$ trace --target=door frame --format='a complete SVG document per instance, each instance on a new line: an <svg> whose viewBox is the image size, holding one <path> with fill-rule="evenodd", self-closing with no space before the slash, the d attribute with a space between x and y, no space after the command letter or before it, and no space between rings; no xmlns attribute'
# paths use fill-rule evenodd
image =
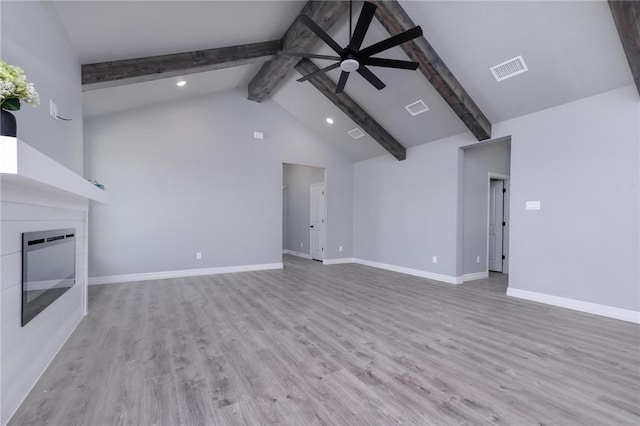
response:
<svg viewBox="0 0 640 426"><path fill-rule="evenodd" d="M327 215L327 210L326 201L327 197L326 182L321 182L310 185L310 213L309 222L312 223L313 205L313 191L314 187L322 187L323 195L321 198L321 206L320 206L322 214L322 228L320 232L320 243L323 248L321 258L322 259L315 259L323 261L326 259L326 243ZM311 228L309 230L309 255L312 260L314 259L312 252L313 244L313 232Z"/></svg>
<svg viewBox="0 0 640 426"><path fill-rule="evenodd" d="M489 271L489 235L491 194L491 180L500 180L504 181L504 187L510 191L510 176L491 172L489 171L487 181L487 210L486 233L486 258L485 269L488 275ZM502 248L503 254L506 253L505 258L508 261L503 263L502 273L508 274L510 257L508 252L509 248L509 229L510 225L509 212L509 207L507 204L510 198L508 193L506 197L503 198L503 221L507 223L503 229L503 241Z"/></svg>

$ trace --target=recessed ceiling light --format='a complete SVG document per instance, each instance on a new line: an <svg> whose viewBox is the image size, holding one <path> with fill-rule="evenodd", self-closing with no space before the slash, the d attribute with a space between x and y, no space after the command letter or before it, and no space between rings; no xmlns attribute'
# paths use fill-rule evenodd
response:
<svg viewBox="0 0 640 426"><path fill-rule="evenodd" d="M180 81L179 81L175 84L180 87L181 87L186 85L186 81L182 80Z"/></svg>
<svg viewBox="0 0 640 426"><path fill-rule="evenodd" d="M327 117L326 120L327 123L329 124L333 124L334 122L334 121L331 117Z"/></svg>

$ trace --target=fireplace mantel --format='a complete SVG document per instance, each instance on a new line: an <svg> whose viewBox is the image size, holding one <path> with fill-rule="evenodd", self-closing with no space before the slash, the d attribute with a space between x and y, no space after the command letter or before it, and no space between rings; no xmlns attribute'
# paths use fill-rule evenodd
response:
<svg viewBox="0 0 640 426"><path fill-rule="evenodd" d="M106 204L108 199L107 193L67 168L38 151L24 142L14 137L0 136L0 174L2 181L6 181L24 185L47 191L62 191L69 195L95 201L102 204Z"/></svg>

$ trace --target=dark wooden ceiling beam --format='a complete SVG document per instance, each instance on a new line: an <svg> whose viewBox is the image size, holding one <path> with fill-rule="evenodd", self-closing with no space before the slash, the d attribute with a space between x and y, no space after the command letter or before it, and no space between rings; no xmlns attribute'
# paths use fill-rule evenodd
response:
<svg viewBox="0 0 640 426"><path fill-rule="evenodd" d="M411 60L420 63L419 69L436 90L474 135L479 140L491 139L491 123L482 112L442 60L424 36L405 43L400 46ZM368 0L377 6L376 13L376 18L391 35L400 33L416 26L400 4L396 1Z"/></svg>
<svg viewBox="0 0 640 426"><path fill-rule="evenodd" d="M619 1L609 0L609 4L626 57L629 64L638 93L640 94L640 1Z"/></svg>
<svg viewBox="0 0 640 426"><path fill-rule="evenodd" d="M259 103L268 98L276 88L293 70L295 65L299 62L300 58L285 56L277 56L264 64L249 84L248 91L248 99ZM315 22L325 31L332 27L339 19L347 14L349 6L349 1L308 1L302 10L300 14L309 16ZM283 50L294 52L309 52L318 40L317 36L302 23L297 18L282 38L281 42Z"/></svg>
<svg viewBox="0 0 640 426"><path fill-rule="evenodd" d="M82 85L83 91L117 86L197 73L265 61L275 57L280 49L280 40L271 41L173 54L82 65Z"/></svg>
<svg viewBox="0 0 640 426"><path fill-rule="evenodd" d="M308 80L308 81L335 105L339 108L365 132L375 140L398 160L404 160L406 157L406 149L362 108L352 99L344 93L336 94L336 84L323 72ZM313 62L308 59L303 59L294 67L301 75L307 75L320 69Z"/></svg>

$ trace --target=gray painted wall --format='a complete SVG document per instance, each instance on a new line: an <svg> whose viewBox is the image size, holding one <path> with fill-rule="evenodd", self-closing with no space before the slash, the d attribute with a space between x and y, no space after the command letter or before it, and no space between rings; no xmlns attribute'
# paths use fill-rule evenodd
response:
<svg viewBox="0 0 640 426"><path fill-rule="evenodd" d="M324 170L316 167L288 164L284 164L283 168L284 184L286 185L287 213L286 229L287 239L286 249L297 252L306 254L310 254L310 233L309 229L310 221L310 185L324 182Z"/></svg>
<svg viewBox="0 0 640 426"><path fill-rule="evenodd" d="M255 103L247 100L244 91L232 90L172 104L143 108L88 120L85 124L87 173L105 185L110 197L110 205L92 207L90 222L89 276L101 276L282 262L282 163L309 164L327 169L328 248L329 258L338 256L338 245L345 246L345 257L352 257L352 163L330 149L274 102ZM264 131L265 140L253 140L253 130ZM195 259L197 251L202 252L202 260Z"/></svg>
<svg viewBox="0 0 640 426"><path fill-rule="evenodd" d="M510 287L640 312L640 104L635 87L630 86L495 125L493 134L511 134L511 186ZM541 200L541 211L526 211L524 207L527 200Z"/></svg>
<svg viewBox="0 0 640 426"><path fill-rule="evenodd" d="M2 60L10 64L19 66L24 69L28 80L33 82L41 99L41 105L35 108L25 103L15 114L18 126L18 138L53 159L77 173L82 175L83 163L83 128L80 62L73 50L50 2L24 1L2 1L1 6L1 17L0 49ZM49 115L49 98L57 104L60 116L73 119L71 121L55 121Z"/></svg>
<svg viewBox="0 0 640 426"><path fill-rule="evenodd" d="M464 134L408 149L407 159L400 162L388 155L356 163L354 175L355 198L354 205L354 223L355 257L361 259L451 276L457 276L458 194L458 163L461 156L458 147L473 143L473 136ZM432 256L437 256L437 264L432 262Z"/></svg>
<svg viewBox="0 0 640 426"><path fill-rule="evenodd" d="M511 136L510 265L509 287L640 312L640 151L640 105L635 87L630 86L494 125L494 138ZM460 258L465 255L459 238L465 222L458 220L463 209L455 193L464 190L459 171L462 163L456 154L460 146L474 143L467 135L460 135L410 149L406 162L397 162L385 156L355 164L354 240L356 258L449 275L460 275ZM526 200L541 200L541 211L524 211ZM439 263L434 265L430 261L431 255L438 255Z"/></svg>
<svg viewBox="0 0 640 426"><path fill-rule="evenodd" d="M505 175L510 175L510 141L504 140L464 150L463 177L463 248L462 252L463 266L463 274L487 271L487 262L486 252L487 248L488 178L489 172ZM477 262L477 256L480 256L480 263Z"/></svg>

